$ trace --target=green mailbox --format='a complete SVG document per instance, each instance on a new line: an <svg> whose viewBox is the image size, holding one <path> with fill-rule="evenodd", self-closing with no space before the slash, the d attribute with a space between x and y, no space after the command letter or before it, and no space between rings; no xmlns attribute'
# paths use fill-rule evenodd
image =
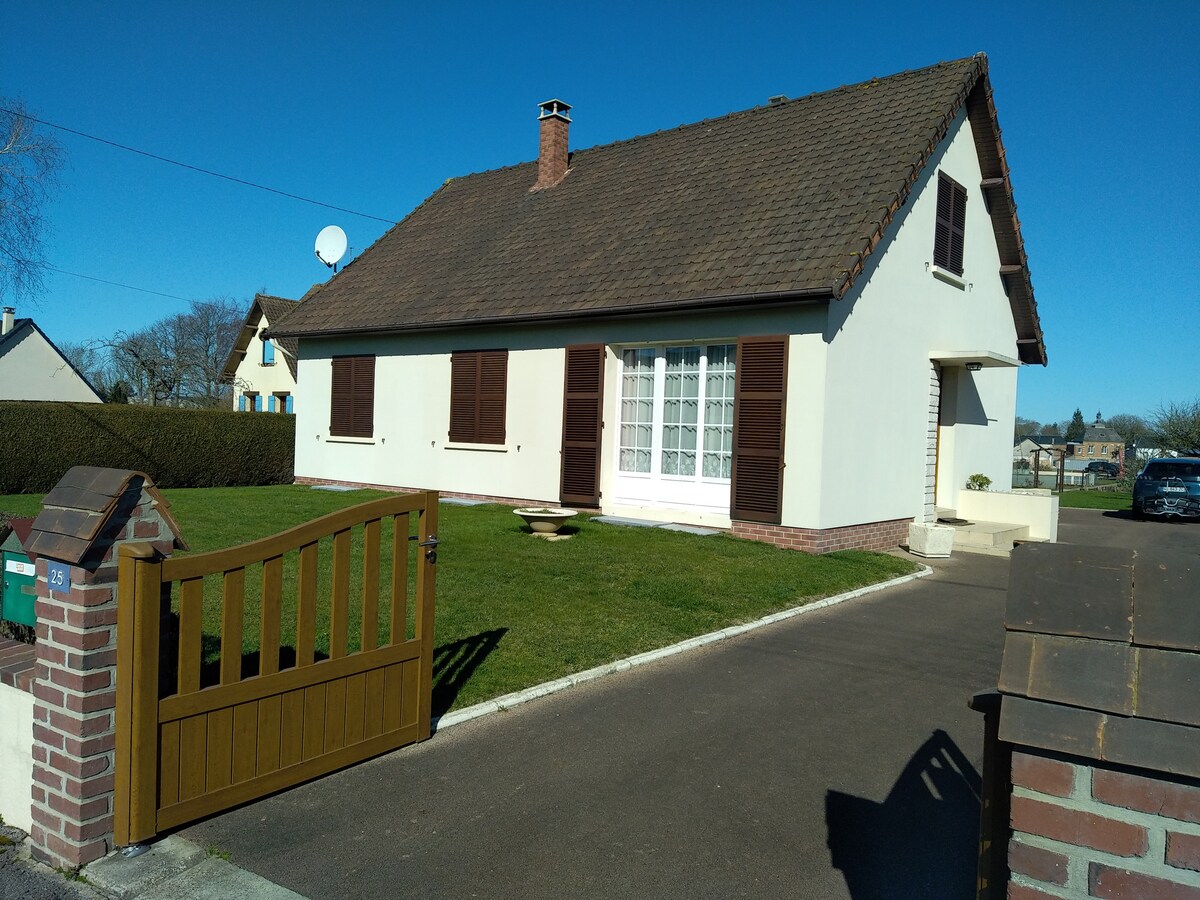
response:
<svg viewBox="0 0 1200 900"><path fill-rule="evenodd" d="M32 627L36 625L35 603L36 599L36 580L35 567L24 552L15 532L11 532L0 546L0 610L0 619Z"/></svg>

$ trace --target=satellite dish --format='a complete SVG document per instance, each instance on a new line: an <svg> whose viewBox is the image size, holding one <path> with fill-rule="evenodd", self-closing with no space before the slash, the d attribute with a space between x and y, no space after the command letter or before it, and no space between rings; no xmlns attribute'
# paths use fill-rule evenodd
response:
<svg viewBox="0 0 1200 900"><path fill-rule="evenodd" d="M343 229L335 225L330 225L322 229L316 237L315 246L315 253L318 259L328 267L336 269L336 265L345 255L347 248L347 237Z"/></svg>

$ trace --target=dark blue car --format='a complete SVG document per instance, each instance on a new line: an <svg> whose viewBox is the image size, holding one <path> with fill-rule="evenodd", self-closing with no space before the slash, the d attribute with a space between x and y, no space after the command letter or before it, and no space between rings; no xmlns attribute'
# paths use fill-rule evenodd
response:
<svg viewBox="0 0 1200 900"><path fill-rule="evenodd" d="M1183 518L1200 518L1200 458L1151 459L1135 480L1133 492L1132 511L1134 518L1175 516Z"/></svg>

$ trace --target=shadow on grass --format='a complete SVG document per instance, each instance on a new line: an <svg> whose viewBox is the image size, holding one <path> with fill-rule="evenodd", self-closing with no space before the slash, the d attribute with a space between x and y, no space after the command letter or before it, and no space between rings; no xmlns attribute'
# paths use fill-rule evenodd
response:
<svg viewBox="0 0 1200 900"><path fill-rule="evenodd" d="M507 627L482 632L473 636L439 646L434 650L433 669L432 716L436 718L448 712L463 687L486 657L494 650L507 631Z"/></svg>
<svg viewBox="0 0 1200 900"><path fill-rule="evenodd" d="M894 896L969 897L974 895L978 853L981 777L949 735L939 729L916 751L882 803L832 790L826 796L827 841L834 866L842 871L852 898L870 898Z"/></svg>

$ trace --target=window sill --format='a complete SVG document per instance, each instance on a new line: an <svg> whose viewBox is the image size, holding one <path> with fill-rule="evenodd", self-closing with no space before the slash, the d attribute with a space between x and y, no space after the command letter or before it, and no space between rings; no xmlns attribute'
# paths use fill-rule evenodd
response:
<svg viewBox="0 0 1200 900"><path fill-rule="evenodd" d="M960 276L948 270L935 266L931 266L929 270L931 275L961 290L966 290L967 286L967 282Z"/></svg>
<svg viewBox="0 0 1200 900"><path fill-rule="evenodd" d="M375 444L377 439L369 438L334 435L329 435L325 438L327 443L365 444Z"/></svg>
<svg viewBox="0 0 1200 900"><path fill-rule="evenodd" d="M273 367L277 364L274 362L261 362L259 365L262 367Z"/></svg>
<svg viewBox="0 0 1200 900"><path fill-rule="evenodd" d="M508 452L508 446L503 444L492 444L459 442L448 442L443 445L444 449L453 450L462 450L492 452Z"/></svg>

